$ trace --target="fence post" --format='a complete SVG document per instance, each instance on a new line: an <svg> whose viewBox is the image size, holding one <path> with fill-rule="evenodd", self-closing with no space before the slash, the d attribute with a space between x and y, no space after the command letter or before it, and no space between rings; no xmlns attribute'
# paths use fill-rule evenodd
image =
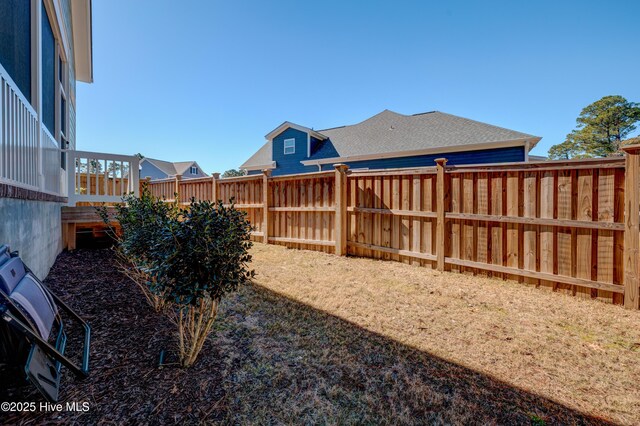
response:
<svg viewBox="0 0 640 426"><path fill-rule="evenodd" d="M142 179L139 184L140 188L139 189L139 194L141 195L143 191L144 186L146 185L148 191L149 190L150 192L151 188L150 186L151 178L150 176L146 176L143 181Z"/></svg>
<svg viewBox="0 0 640 426"><path fill-rule="evenodd" d="M344 256L347 254L347 175L346 173L348 166L344 164L335 164L335 186L334 190L335 196L335 255Z"/></svg>
<svg viewBox="0 0 640 426"><path fill-rule="evenodd" d="M446 229L445 224L446 191L445 172L446 158L439 158L435 160L437 169L436 193L437 195L437 215L436 238L437 271L445 271L445 256L446 246L445 233Z"/></svg>
<svg viewBox="0 0 640 426"><path fill-rule="evenodd" d="M262 187L263 209L263 221L262 225L263 231L263 243L268 245L269 241L269 208L271 204L269 186L269 179L271 176L271 169L265 169L262 171L263 175Z"/></svg>
<svg viewBox="0 0 640 426"><path fill-rule="evenodd" d="M212 173L212 184L211 201L215 204L217 201L218 194L217 193L217 181L218 181L220 177L220 173Z"/></svg>
<svg viewBox="0 0 640 426"><path fill-rule="evenodd" d="M640 273L638 264L640 261L640 228L639 224L640 218L640 198L638 193L640 186L640 145L632 145L622 148L625 152L625 186L624 191L625 205L624 251L624 306L628 309L640 309L640 299L639 295L640 285Z"/></svg>
<svg viewBox="0 0 640 426"><path fill-rule="evenodd" d="M175 201L176 203L180 203L180 199L179 192L180 181L182 180L182 175L179 175L179 174L175 176L175 189L174 193Z"/></svg>

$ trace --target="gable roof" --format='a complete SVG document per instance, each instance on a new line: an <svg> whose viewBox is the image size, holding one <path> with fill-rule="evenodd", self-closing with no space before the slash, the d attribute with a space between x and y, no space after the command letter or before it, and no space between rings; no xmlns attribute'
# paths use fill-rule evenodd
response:
<svg viewBox="0 0 640 426"><path fill-rule="evenodd" d="M303 126L287 121L285 121L279 126L270 132L266 135L264 139L271 140L278 135L288 128L292 128L307 133L316 138L322 140L327 138L318 132L310 128Z"/></svg>
<svg viewBox="0 0 640 426"><path fill-rule="evenodd" d="M194 164L199 167L195 161L177 162L169 162L161 160L146 157L141 160L141 163L145 161L149 162L161 171L169 176L182 175ZM200 170L206 177L206 174L200 169Z"/></svg>
<svg viewBox="0 0 640 426"><path fill-rule="evenodd" d="M437 111L411 115L404 115L389 110L385 110L357 124L321 130L313 132L323 136L310 157L301 163L306 164L316 164L325 162L354 161L366 158L386 158L417 155L430 152L442 152L472 149L484 149L493 147L527 145L530 150L541 138L536 136ZM270 140L240 167L249 168L272 163L271 141Z"/></svg>

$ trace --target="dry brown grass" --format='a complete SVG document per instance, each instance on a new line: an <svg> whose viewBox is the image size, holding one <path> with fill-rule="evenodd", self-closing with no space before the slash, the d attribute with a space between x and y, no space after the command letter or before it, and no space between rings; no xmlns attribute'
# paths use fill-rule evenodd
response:
<svg viewBox="0 0 640 426"><path fill-rule="evenodd" d="M320 253L256 244L253 250L256 283L224 302L214 344L220 349L227 377L225 385L232 422L377 423L528 423L541 419L551 423L598 422L600 418L623 424L640 424L640 313L590 300L583 300L511 282L468 275L439 272L417 266L357 258L343 258Z"/></svg>

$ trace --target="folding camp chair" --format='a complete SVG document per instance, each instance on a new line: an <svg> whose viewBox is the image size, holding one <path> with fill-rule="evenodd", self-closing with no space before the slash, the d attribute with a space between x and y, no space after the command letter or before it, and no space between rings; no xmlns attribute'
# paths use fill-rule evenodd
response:
<svg viewBox="0 0 640 426"><path fill-rule="evenodd" d="M20 259L17 252L11 253L6 245L0 245L0 361L13 366L23 367L26 377L40 392L48 400L54 402L58 400L61 372L61 367L65 366L77 376L84 379L88 374L90 335L90 328L88 324L43 284ZM65 347L68 339L61 314L61 310L84 327L84 342L82 356L82 367L78 366L65 356Z"/></svg>

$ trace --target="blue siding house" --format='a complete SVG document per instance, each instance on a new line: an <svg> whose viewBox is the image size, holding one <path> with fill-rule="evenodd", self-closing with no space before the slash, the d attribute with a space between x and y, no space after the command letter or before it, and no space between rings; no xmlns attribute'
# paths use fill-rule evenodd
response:
<svg viewBox="0 0 640 426"><path fill-rule="evenodd" d="M347 164L352 169L377 169L434 166L436 158L447 157L449 165L479 164L528 161L528 154L541 138L531 135L444 113L438 111L411 115L405 115L386 110L357 124L321 130L316 130L289 122L285 122L266 135L266 143L240 167L249 174L257 174L270 169L273 176L331 170L334 164L341 163Z"/></svg>
<svg viewBox="0 0 640 426"><path fill-rule="evenodd" d="M208 176L195 161L177 162L169 162L145 157L140 162L140 178L144 179L149 176L152 180L169 178L177 175L181 175L183 179L188 179L204 177Z"/></svg>

